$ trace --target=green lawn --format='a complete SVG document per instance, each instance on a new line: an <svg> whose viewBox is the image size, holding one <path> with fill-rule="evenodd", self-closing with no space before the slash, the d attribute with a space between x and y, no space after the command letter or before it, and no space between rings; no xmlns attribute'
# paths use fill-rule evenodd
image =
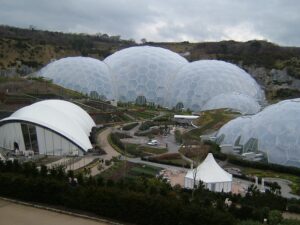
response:
<svg viewBox="0 0 300 225"><path fill-rule="evenodd" d="M99 175L100 176L106 179L119 180L119 179L128 178L130 179L142 176L150 177L154 177L158 174L161 169L162 168L147 165L143 164L134 163L122 161L118 161L114 163L114 165Z"/></svg>
<svg viewBox="0 0 300 225"><path fill-rule="evenodd" d="M132 129L138 125L138 124L136 121L135 123L131 123L126 125L124 125L122 129L127 131Z"/></svg>
<svg viewBox="0 0 300 225"><path fill-rule="evenodd" d="M153 155L162 154L167 152L167 149L165 148L155 148L148 146L144 146L137 144L127 143L126 145L125 143L126 149L126 153L133 156L138 157L146 156L149 155Z"/></svg>
<svg viewBox="0 0 300 225"><path fill-rule="evenodd" d="M195 129L194 129L184 134L183 135L183 139L184 141L193 140L200 140L200 135L202 135L211 130L217 130L224 124L238 115L239 114L233 113L222 109L220 110L216 110L203 112L199 118L200 119L196 120L194 124L195 124L200 127Z"/></svg>

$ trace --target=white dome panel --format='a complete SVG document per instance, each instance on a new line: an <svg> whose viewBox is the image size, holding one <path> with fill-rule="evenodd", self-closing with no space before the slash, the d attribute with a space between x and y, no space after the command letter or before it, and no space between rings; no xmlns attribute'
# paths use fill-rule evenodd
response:
<svg viewBox="0 0 300 225"><path fill-rule="evenodd" d="M202 111L225 108L233 109L235 111L239 112L244 115L247 114L254 114L260 111L260 106L255 99L246 95L238 93L232 92L234 93L226 93L218 95L212 98L207 102L204 105L201 109L201 111Z"/></svg>
<svg viewBox="0 0 300 225"><path fill-rule="evenodd" d="M89 95L91 91L96 91L100 96L102 95L109 99L114 99L113 81L111 77L109 69L106 64L99 60L87 57L68 57L53 62L49 64L43 68L38 72L38 75L52 80L56 84L60 85L66 88L81 92Z"/></svg>
<svg viewBox="0 0 300 225"><path fill-rule="evenodd" d="M118 99L122 101L135 101L137 96L145 96L148 101L167 106L169 102L170 89L169 91L170 84L173 80L176 73L182 66L188 64L187 60L176 53L169 50L158 47L141 46L139 47L131 47L117 52L106 58L104 61L109 67L111 69L114 76ZM133 85L135 83L138 85Z"/></svg>
<svg viewBox="0 0 300 225"><path fill-rule="evenodd" d="M240 144L245 145L251 138L258 139L258 150L265 153L269 162L272 163L300 167L300 135L299 137L300 129L300 99L295 99L291 100L285 100L273 105L269 106L262 111L255 115L248 117L248 122L242 117L231 121L224 125L218 132L217 137L224 135L224 138L222 144L234 144L236 137L241 136Z"/></svg>
<svg viewBox="0 0 300 225"><path fill-rule="evenodd" d="M260 102L264 100L263 92L253 78L243 70L233 64L222 61L214 60L200 60L188 64L178 71L173 87L172 104L175 105L179 102L183 102L185 108L189 108L193 110L200 110L206 102L217 95L235 92L247 95Z"/></svg>

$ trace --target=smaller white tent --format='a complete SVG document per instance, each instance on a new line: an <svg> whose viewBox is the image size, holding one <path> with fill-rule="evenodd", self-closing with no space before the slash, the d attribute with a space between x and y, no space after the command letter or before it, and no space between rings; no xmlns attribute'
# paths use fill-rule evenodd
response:
<svg viewBox="0 0 300 225"><path fill-rule="evenodd" d="M198 185L200 180L201 181L202 181L205 187L211 191L218 192L230 192L231 190L232 179L232 175L227 172L220 167L215 160L212 154L210 153L209 153L206 158L196 169L192 169L188 171L185 177L184 187L190 189L194 188L194 180L196 185Z"/></svg>

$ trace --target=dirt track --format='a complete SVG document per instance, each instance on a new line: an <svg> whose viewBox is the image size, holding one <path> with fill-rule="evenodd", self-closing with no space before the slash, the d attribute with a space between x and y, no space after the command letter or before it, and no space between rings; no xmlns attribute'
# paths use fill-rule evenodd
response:
<svg viewBox="0 0 300 225"><path fill-rule="evenodd" d="M92 220L78 217L59 213L54 212L42 209L35 208L30 206L27 206L6 201L0 199L0 224L3 225L61 225L59 224L68 225L112 225L109 223L99 222Z"/></svg>

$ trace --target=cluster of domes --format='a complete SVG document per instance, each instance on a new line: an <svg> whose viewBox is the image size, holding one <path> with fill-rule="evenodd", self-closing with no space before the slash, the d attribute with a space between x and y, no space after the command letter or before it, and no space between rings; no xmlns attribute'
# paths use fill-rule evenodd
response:
<svg viewBox="0 0 300 225"><path fill-rule="evenodd" d="M267 107L256 115L240 117L233 120L224 125L218 132L217 139L220 144L228 144L235 147L238 146L242 147L242 153L253 152L258 153L260 152L264 154L268 162L284 165L300 167L300 135L299 137L300 129L300 99L294 99L290 100L286 100Z"/></svg>
<svg viewBox="0 0 300 225"><path fill-rule="evenodd" d="M251 76L243 70L233 64L215 60L201 60L190 63L184 58L178 54L166 49L158 47L141 46L139 47L132 47L121 50L107 57L103 62L95 59L84 57L72 57L64 58L49 64L40 71L39 75L53 80L53 82L68 88L88 94L92 92L97 92L100 96L104 96L108 99L115 99L125 102L129 101L134 102L138 96L144 96L148 102L152 102L167 107L175 107L179 102L183 103L184 108L188 108L196 111L202 110L204 106L210 108L230 108L245 114L252 114L257 112L260 108L259 103L264 100L264 95L259 86ZM226 102L221 101L225 94ZM246 99L250 104L242 102Z"/></svg>

